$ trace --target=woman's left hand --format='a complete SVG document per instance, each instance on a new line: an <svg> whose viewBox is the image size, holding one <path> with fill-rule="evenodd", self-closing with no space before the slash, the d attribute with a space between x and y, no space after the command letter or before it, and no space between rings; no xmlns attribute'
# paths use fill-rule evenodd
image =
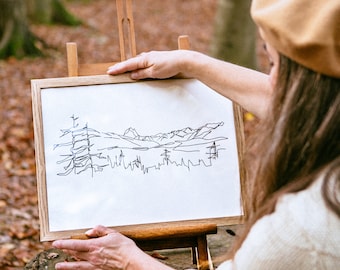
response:
<svg viewBox="0 0 340 270"><path fill-rule="evenodd" d="M143 260L143 255L148 256L138 248L132 240L115 231L102 226L98 226L86 232L86 235L90 238L87 240L75 240L71 239L65 240L58 240L53 243L53 247L61 249L79 260L75 262L68 262L58 263L55 268L59 270L74 269L85 269L89 270L94 269L108 269L112 270L133 269L143 269L141 268L128 267L128 265L132 266L131 262L136 261Z"/></svg>

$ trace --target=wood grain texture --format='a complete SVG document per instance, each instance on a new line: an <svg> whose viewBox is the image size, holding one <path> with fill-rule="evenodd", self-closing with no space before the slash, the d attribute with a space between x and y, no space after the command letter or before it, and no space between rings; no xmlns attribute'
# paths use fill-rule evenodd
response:
<svg viewBox="0 0 340 270"><path fill-rule="evenodd" d="M52 232L49 230L47 197L46 174L44 151L44 140L42 114L41 91L45 89L51 88L107 84L124 83L134 83L135 81L130 78L129 73L117 76L102 75L90 76L70 77L32 80L32 102L34 125L36 160L36 166L38 186L39 208L41 227L41 241L49 241L64 238L68 238L74 235L84 233L88 228L76 230ZM239 224L243 222L246 212L244 208L243 215L239 216L216 218L201 220L176 221L167 223L146 224L123 226L113 228L136 240L142 240L162 238L165 235L171 238L172 236L177 237L182 235L188 237L188 233L195 234L196 229L200 232L202 228L207 229L206 224L227 225ZM244 196L245 174L243 164L244 138L243 125L243 117L241 107L234 105L235 126L237 138L239 162L241 180L242 203L244 207L246 198Z"/></svg>

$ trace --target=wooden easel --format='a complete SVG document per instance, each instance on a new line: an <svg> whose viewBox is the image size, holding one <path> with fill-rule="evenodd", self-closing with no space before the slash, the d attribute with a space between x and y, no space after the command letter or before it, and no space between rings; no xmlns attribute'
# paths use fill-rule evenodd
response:
<svg viewBox="0 0 340 270"><path fill-rule="evenodd" d="M147 226L136 229L123 228L118 230L128 237L134 240L139 247L144 251L148 251L164 249L185 248L191 248L192 252L193 264L196 264L199 270L203 270L212 269L212 265L209 254L207 242L207 235L217 233L217 224L208 222L176 222ZM131 0L116 0L121 61L125 60L130 56L136 56L136 47L134 25ZM79 64L78 59L77 44L73 42L66 43L67 53L67 58L68 76L82 76L106 74L107 68L117 62L83 64ZM188 36L180 36L178 39L178 49L189 49L190 47ZM128 37L124 36L127 31ZM129 55L127 55L127 46Z"/></svg>

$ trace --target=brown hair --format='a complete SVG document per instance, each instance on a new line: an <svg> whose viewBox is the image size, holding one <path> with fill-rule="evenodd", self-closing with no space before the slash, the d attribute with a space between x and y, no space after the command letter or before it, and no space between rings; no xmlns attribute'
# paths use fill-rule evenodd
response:
<svg viewBox="0 0 340 270"><path fill-rule="evenodd" d="M260 217L274 212L277 199L283 194L296 192L308 188L317 178L321 172L325 180L321 191L328 208L340 217L340 168L340 79L329 77L312 71L280 54L280 65L277 83L274 90L272 103L268 117L261 122L256 133L252 138L251 157L248 165L250 178L246 181L249 185L247 197L251 199L247 209L250 214L243 233L232 249L232 255L240 247L251 227Z"/></svg>

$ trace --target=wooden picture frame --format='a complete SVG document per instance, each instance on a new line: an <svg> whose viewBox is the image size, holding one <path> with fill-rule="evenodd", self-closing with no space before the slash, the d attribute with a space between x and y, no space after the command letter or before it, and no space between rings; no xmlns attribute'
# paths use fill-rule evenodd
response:
<svg viewBox="0 0 340 270"><path fill-rule="evenodd" d="M244 199L244 180L243 157L244 139L241 109L197 80L185 79L134 81L127 75L114 76L104 75L43 79L31 80L36 160L37 183L41 241L49 241L62 238L67 238L85 231L98 223L118 230L128 235L141 229L156 228L167 226L186 226L213 222L219 225L241 224L245 214ZM220 203L231 209L219 208ZM188 205L188 213L181 209ZM226 117L224 122L219 121L219 117ZM224 172L224 164L229 172ZM225 197L223 191L230 192ZM205 149L201 151L196 145ZM228 136L223 135L228 130Z"/></svg>

